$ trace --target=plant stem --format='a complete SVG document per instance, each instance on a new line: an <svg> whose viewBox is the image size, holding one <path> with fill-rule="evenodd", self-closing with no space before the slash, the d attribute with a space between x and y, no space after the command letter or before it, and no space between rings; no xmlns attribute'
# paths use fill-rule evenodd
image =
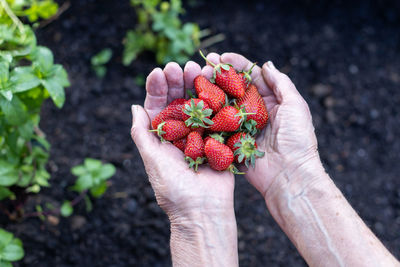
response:
<svg viewBox="0 0 400 267"><path fill-rule="evenodd" d="M36 217L51 215L57 215L61 213L61 206L60 208L56 208L49 210L39 212L35 212L27 213L23 215L23 218ZM84 190L76 197L70 202L71 206L74 206L78 204L87 194L88 190Z"/></svg>
<svg viewBox="0 0 400 267"><path fill-rule="evenodd" d="M18 27L19 31L23 34L25 33L25 31L24 27L22 23L18 18L13 12L7 3L6 0L0 0L0 2L8 16L10 17L14 24Z"/></svg>
<svg viewBox="0 0 400 267"><path fill-rule="evenodd" d="M215 35L208 38L201 42L200 48L203 49L204 49L222 41L225 40L225 35L221 33L216 35Z"/></svg>

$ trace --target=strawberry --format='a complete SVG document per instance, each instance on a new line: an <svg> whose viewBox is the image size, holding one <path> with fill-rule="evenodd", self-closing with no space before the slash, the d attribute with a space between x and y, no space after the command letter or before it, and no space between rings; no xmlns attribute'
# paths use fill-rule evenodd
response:
<svg viewBox="0 0 400 267"><path fill-rule="evenodd" d="M251 84L242 98L237 99L236 103L239 107L244 109L246 113L254 113L247 116L247 121L244 126L250 131L251 126L248 126L252 123L251 120L256 122L255 128L261 130L266 126L268 119L268 113L263 99L255 86Z"/></svg>
<svg viewBox="0 0 400 267"><path fill-rule="evenodd" d="M157 132L158 135L161 139L161 141L175 141L182 138L186 136L190 133L190 130L183 121L175 120L166 120L158 125L157 128L158 129L150 130L152 132Z"/></svg>
<svg viewBox="0 0 400 267"><path fill-rule="evenodd" d="M257 62L253 63L252 67L246 72L247 71L240 71L239 74L243 80L246 85L246 89L251 84L252 80L251 76L250 76L252 72L252 70L257 63L255 63Z"/></svg>
<svg viewBox="0 0 400 267"><path fill-rule="evenodd" d="M233 173L242 174L237 171L236 167L232 164L234 160L234 156L232 151L227 145L223 144L223 138L217 134L214 134L208 138L206 138L205 145L204 149L206 157L211 168L215 170L222 171L228 169Z"/></svg>
<svg viewBox="0 0 400 267"><path fill-rule="evenodd" d="M205 128L201 127L197 127L199 128L194 128L191 130L197 132L202 136L203 136L205 131Z"/></svg>
<svg viewBox="0 0 400 267"><path fill-rule="evenodd" d="M180 149L183 153L184 152L186 145L186 137L173 141L173 145Z"/></svg>
<svg viewBox="0 0 400 267"><path fill-rule="evenodd" d="M226 96L223 90L221 89L216 85L212 83L203 76L199 74L194 80L194 84L196 91L197 94L200 99L204 100L213 111L213 114L216 114L225 104L226 100Z"/></svg>
<svg viewBox="0 0 400 267"><path fill-rule="evenodd" d="M255 158L264 156L265 152L262 152L257 149L257 145L255 139L248 134L242 132L238 132L230 137L227 141L227 145L234 153L236 163L240 163L244 162L247 168L251 163L253 169L255 166Z"/></svg>
<svg viewBox="0 0 400 267"><path fill-rule="evenodd" d="M197 98L193 98L191 99L186 101L183 106L182 111L182 118L185 122L187 126L192 128L203 127L205 127L203 128L209 127L204 124L206 123L210 125L214 123L209 119L212 113L212 112L207 103L206 103L202 100Z"/></svg>
<svg viewBox="0 0 400 267"><path fill-rule="evenodd" d="M211 131L220 132L232 132L238 130L243 122L246 121L246 117L247 113L232 106L225 106L216 114L212 120L213 124L210 128Z"/></svg>
<svg viewBox="0 0 400 267"><path fill-rule="evenodd" d="M227 64L223 64L221 63L216 65L211 62L205 57L200 50L200 55L212 66L214 67L214 72L212 81L215 81L216 84L229 95L235 98L240 98L245 94L246 86L244 81L240 75L236 73L235 69L231 65Z"/></svg>
<svg viewBox="0 0 400 267"><path fill-rule="evenodd" d="M201 136L198 132L194 131L187 136L187 141L186 146L184 151L185 157L186 155L185 160L189 162L189 168L195 167L193 168L196 172L198 168L198 165L203 163L205 159L204 156L204 144L203 140Z"/></svg>
<svg viewBox="0 0 400 267"><path fill-rule="evenodd" d="M187 100L183 98L180 98L173 100L167 107L158 114L156 116L152 121L152 128L157 130L157 126L163 121L172 119L175 120L182 120L182 110L183 106L186 101Z"/></svg>

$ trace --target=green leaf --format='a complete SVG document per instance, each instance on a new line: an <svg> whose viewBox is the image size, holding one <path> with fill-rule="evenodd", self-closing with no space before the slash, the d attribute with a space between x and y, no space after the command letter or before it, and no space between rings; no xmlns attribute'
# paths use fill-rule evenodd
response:
<svg viewBox="0 0 400 267"><path fill-rule="evenodd" d="M104 165L100 167L99 176L98 178L102 180L106 180L113 176L115 174L116 170L115 166L109 163L108 164L104 164Z"/></svg>
<svg viewBox="0 0 400 267"><path fill-rule="evenodd" d="M86 207L86 211L89 212L93 209L93 206L91 201L89 197L87 196L89 195L85 195L84 198Z"/></svg>
<svg viewBox="0 0 400 267"><path fill-rule="evenodd" d="M1 251L11 242L13 238L13 234L0 228L0 251Z"/></svg>
<svg viewBox="0 0 400 267"><path fill-rule="evenodd" d="M107 185L106 181L102 181L99 185L95 186L90 189L90 192L93 197L98 198L102 196L105 192L107 189Z"/></svg>
<svg viewBox="0 0 400 267"><path fill-rule="evenodd" d="M105 66L94 66L93 69L96 74L97 77L102 78L106 75L107 69Z"/></svg>
<svg viewBox="0 0 400 267"><path fill-rule="evenodd" d="M101 168L102 164L103 163L99 160L90 158L86 158L84 162L84 166L90 171L97 170Z"/></svg>
<svg viewBox="0 0 400 267"><path fill-rule="evenodd" d="M12 263L11 263L8 261L6 261L0 260L0 266L3 267L13 267Z"/></svg>
<svg viewBox="0 0 400 267"><path fill-rule="evenodd" d="M71 173L76 176L80 176L85 174L87 173L87 169L82 165L77 165L79 166L75 166L71 169Z"/></svg>
<svg viewBox="0 0 400 267"><path fill-rule="evenodd" d="M46 80L41 81L43 85L46 89L49 92L50 96L57 107L61 108L63 105L65 101L65 94L63 86L59 83L59 79L53 77Z"/></svg>
<svg viewBox="0 0 400 267"><path fill-rule="evenodd" d="M10 90L1 90L0 93L9 101L11 101L13 96L12 91Z"/></svg>
<svg viewBox="0 0 400 267"><path fill-rule="evenodd" d="M9 101L0 96L0 107L3 112L8 123L12 125L18 125L22 124L26 121L28 117L23 104L19 99L17 96L14 96L11 101Z"/></svg>
<svg viewBox="0 0 400 267"><path fill-rule="evenodd" d="M4 260L11 261L17 261L23 258L24 256L24 251L22 247L22 242L18 239L13 239L3 250L1 254L1 258Z"/></svg>
<svg viewBox="0 0 400 267"><path fill-rule="evenodd" d="M92 57L91 60L91 65L94 66L103 65L107 63L108 63L112 56L112 50L109 48L105 48L107 49L104 49L97 54Z"/></svg>
<svg viewBox="0 0 400 267"><path fill-rule="evenodd" d="M4 84L8 81L9 77L9 63L5 61L0 61L0 89L1 89L3 84Z"/></svg>
<svg viewBox="0 0 400 267"><path fill-rule="evenodd" d="M6 161L2 160L0 160L0 186L10 186L14 184L18 181L18 173L13 164L11 164Z"/></svg>
<svg viewBox="0 0 400 267"><path fill-rule="evenodd" d="M92 187L93 185L93 179L91 175L89 174L84 174L86 175L79 176L77 180L76 181L75 185L73 186L73 190L78 191L76 192L81 192Z"/></svg>
<svg viewBox="0 0 400 267"><path fill-rule="evenodd" d="M0 201L4 199L8 198L14 194L7 188L2 186L0 186L0 187Z"/></svg>
<svg viewBox="0 0 400 267"><path fill-rule="evenodd" d="M53 65L54 61L53 55L51 51L51 50L46 47L42 46L37 46L34 52L34 58L35 62L37 62L41 72L45 73L50 71Z"/></svg>
<svg viewBox="0 0 400 267"><path fill-rule="evenodd" d="M10 80L13 85L12 88L13 93L16 93L26 91L35 87L39 85L40 83L40 79L34 75L32 71L33 71L31 67L16 67L12 72L10 76Z"/></svg>
<svg viewBox="0 0 400 267"><path fill-rule="evenodd" d="M61 207L60 211L62 216L67 217L69 217L73 212L73 208L70 202L71 201L64 201Z"/></svg>

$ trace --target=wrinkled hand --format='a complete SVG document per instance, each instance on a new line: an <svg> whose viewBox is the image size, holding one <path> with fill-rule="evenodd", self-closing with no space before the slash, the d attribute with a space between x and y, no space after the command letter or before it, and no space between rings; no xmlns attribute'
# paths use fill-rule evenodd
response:
<svg viewBox="0 0 400 267"><path fill-rule="evenodd" d="M312 168L316 165L320 165L319 156L317 150L317 140L315 135L310 112L307 104L288 77L288 76L278 71L271 62L267 62L261 67L255 66L251 75L253 84L255 84L263 98L269 113L269 123L258 136L256 141L260 150L266 152L265 156L256 160L255 168L243 169L246 173L246 177L253 186L265 197L269 189L278 176L283 172L291 173L301 171L303 167ZM221 56L212 52L208 57L210 61L216 64L220 62L231 64L237 70L247 70L251 68L252 62L240 55L233 53L226 53ZM213 70L209 65L203 70L208 73Z"/></svg>
<svg viewBox="0 0 400 267"><path fill-rule="evenodd" d="M185 97L186 89L193 89L193 79L203 72L199 65L193 62L187 62L183 72L177 63L169 63L162 71L159 67L152 71L147 78L146 85L147 94L145 99L144 108L140 106L132 106L133 122L131 134L143 160L149 179L156 196L157 202L168 215L171 221L178 220L189 220L193 214L208 214L206 215L233 213L234 176L228 172L220 172L214 171L207 166L200 166L197 173L188 168L188 164L184 160L184 155L180 150L170 143L161 143L158 137L153 133L149 132L151 120L170 103L173 99ZM208 76L211 73L202 73Z"/></svg>

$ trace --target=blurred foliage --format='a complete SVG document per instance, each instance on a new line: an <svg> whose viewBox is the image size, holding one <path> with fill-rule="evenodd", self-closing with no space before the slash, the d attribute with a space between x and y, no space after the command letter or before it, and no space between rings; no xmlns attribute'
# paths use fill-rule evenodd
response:
<svg viewBox="0 0 400 267"><path fill-rule="evenodd" d="M112 50L109 48L107 48L102 50L91 58L91 65L93 70L99 78L100 78L104 77L107 71L107 69L105 65L108 63L112 56Z"/></svg>
<svg viewBox="0 0 400 267"><path fill-rule="evenodd" d="M46 140L44 135L39 128L41 106L44 100L51 98L55 105L60 108L64 105L65 98L64 87L69 86L66 70L60 64L54 64L52 52L48 48L36 45L36 38L31 25L22 23L18 17L23 17L31 23L37 23L37 20L49 18L57 12L58 5L52 0L0 0L0 200L7 198L16 198L10 188L15 185L26 188L26 192L38 193L41 187L49 185L48 180L50 176L45 167L48 160L50 144Z"/></svg>
<svg viewBox="0 0 400 267"><path fill-rule="evenodd" d="M11 262L17 261L23 258L24 256L24 252L21 240L17 238L15 238L13 234L4 230L0 228L0 266L3 267L12 267L12 263Z"/></svg>
<svg viewBox="0 0 400 267"><path fill-rule="evenodd" d="M140 53L144 51L149 51L154 53L156 57L156 61L160 64L165 64L170 61L175 61L181 64L185 63L196 50L200 44L201 33L198 25L194 23L182 23L179 17L184 11L181 0L172 0L168 1L154 0L131 0L131 4L135 9L138 21L136 28L128 31L124 39L123 65L128 65L137 58Z"/></svg>

